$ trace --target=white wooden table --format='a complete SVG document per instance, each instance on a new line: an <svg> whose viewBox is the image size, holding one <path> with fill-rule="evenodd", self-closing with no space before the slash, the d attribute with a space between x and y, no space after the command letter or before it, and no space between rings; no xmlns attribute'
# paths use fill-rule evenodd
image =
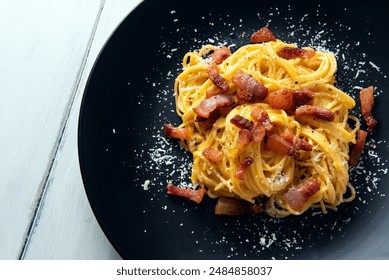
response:
<svg viewBox="0 0 389 280"><path fill-rule="evenodd" d="M121 259L101 230L92 212L83 187L78 161L77 140L78 118L81 101L86 82L94 62L103 45L118 24L139 4L142 0L72 0L60 1L38 0L0 0L0 85L0 128L0 259Z"/></svg>

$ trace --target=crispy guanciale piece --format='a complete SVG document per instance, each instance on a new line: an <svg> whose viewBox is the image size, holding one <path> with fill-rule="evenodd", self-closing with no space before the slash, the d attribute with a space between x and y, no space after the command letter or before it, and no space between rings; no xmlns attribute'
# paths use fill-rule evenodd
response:
<svg viewBox="0 0 389 280"><path fill-rule="evenodd" d="M237 91L236 96L238 100L250 103L258 102L266 98L268 93L268 89L263 85L253 78L252 76L241 71L239 71L233 76L232 81L237 87Z"/></svg>
<svg viewBox="0 0 389 280"><path fill-rule="evenodd" d="M302 89L294 90L284 88L286 89L282 89L268 93L268 102L271 107L277 109L281 109L285 110L288 114L292 114L295 110L296 106L300 106L308 103L314 96L313 92L308 89Z"/></svg>
<svg viewBox="0 0 389 280"><path fill-rule="evenodd" d="M221 48L215 50L211 55L211 57L214 63L219 64L220 64L231 55L231 52L229 48L225 47L221 47Z"/></svg>
<svg viewBox="0 0 389 280"><path fill-rule="evenodd" d="M229 88L228 84L224 78L219 74L219 70L217 65L214 63L213 63L209 65L207 69L207 73L209 78L214 84L216 86L222 90L223 92L227 92Z"/></svg>
<svg viewBox="0 0 389 280"><path fill-rule="evenodd" d="M244 129L251 130L252 126L253 128L254 123L251 121L242 116L238 115L236 115L230 119L230 122L237 127L241 129Z"/></svg>
<svg viewBox="0 0 389 280"><path fill-rule="evenodd" d="M362 130L358 130L357 133L357 137L356 142L351 148L349 156L349 161L348 161L350 166L355 166L357 165L360 158L364 149L366 143L367 133L366 131Z"/></svg>
<svg viewBox="0 0 389 280"><path fill-rule="evenodd" d="M372 111L374 104L374 90L373 86L369 86L368 88L364 88L360 90L360 98L362 115L363 115L365 122L368 127L368 131L372 131L376 125L378 121L374 119L372 115Z"/></svg>
<svg viewBox="0 0 389 280"><path fill-rule="evenodd" d="M263 27L251 35L250 39L250 43L260 43L272 41L276 41L276 38L271 30L267 27Z"/></svg>
<svg viewBox="0 0 389 280"><path fill-rule="evenodd" d="M298 211L302 210L303 205L307 202L310 197L320 190L321 182L318 180L314 178L310 179L311 180L306 181L298 186L289 188L282 196L282 198L293 210Z"/></svg>
<svg viewBox="0 0 389 280"><path fill-rule="evenodd" d="M238 145L243 146L247 145L253 140L253 136L250 130L244 129L240 129L238 135Z"/></svg>
<svg viewBox="0 0 389 280"><path fill-rule="evenodd" d="M234 104L233 97L232 95L226 94L217 94L219 95L212 96L203 100L198 107L197 107L193 109L196 114L201 118L206 119L208 119L211 113L220 108L226 107L231 105Z"/></svg>
<svg viewBox="0 0 389 280"><path fill-rule="evenodd" d="M236 178L240 179L244 179L245 172L248 166L252 164L254 161L251 157L247 157L241 162L237 170L234 175Z"/></svg>
<svg viewBox="0 0 389 280"><path fill-rule="evenodd" d="M251 132L252 136L252 140L256 143L261 143L264 138L266 134L266 130L264 126L260 123L256 122L253 126L250 132Z"/></svg>
<svg viewBox="0 0 389 280"><path fill-rule="evenodd" d="M271 107L275 109L281 109L285 110L288 114L291 114L295 111L296 107L296 103L291 89L282 89L268 93L268 102L270 106Z"/></svg>
<svg viewBox="0 0 389 280"><path fill-rule="evenodd" d="M265 150L268 150L278 154L283 155L290 156L296 159L299 159L299 155L296 151L292 143L286 141L283 137L275 133L268 136L265 146Z"/></svg>
<svg viewBox="0 0 389 280"><path fill-rule="evenodd" d="M208 118L204 118L197 115L195 121L198 122L204 123L205 122L212 120L212 125L220 116L220 111L216 110L212 112L211 112Z"/></svg>
<svg viewBox="0 0 389 280"><path fill-rule="evenodd" d="M269 116L264 108L260 106L258 106L252 111L251 115L255 121L259 122L262 124L266 131L271 131L273 128L273 124L272 124Z"/></svg>
<svg viewBox="0 0 389 280"><path fill-rule="evenodd" d="M277 52L278 56L285 59L295 59L293 58L309 59L311 58L317 53L313 50L309 49L305 49L294 47L284 47Z"/></svg>
<svg viewBox="0 0 389 280"><path fill-rule="evenodd" d="M167 194L179 196L187 198L192 201L196 202L197 204L201 203L205 193L205 189L204 188L200 188L196 190L187 188L185 189L174 185L170 183L167 186Z"/></svg>
<svg viewBox="0 0 389 280"><path fill-rule="evenodd" d="M282 135L283 138L290 143L292 143L294 148L298 150L312 151L312 147L313 148L311 144L293 134L293 133L290 129L286 129Z"/></svg>
<svg viewBox="0 0 389 280"><path fill-rule="evenodd" d="M175 127L170 124L164 124L163 127L164 132L167 137L178 139L188 139L189 137L188 129Z"/></svg>
<svg viewBox="0 0 389 280"><path fill-rule="evenodd" d="M215 207L215 214L218 215L236 216L249 215L255 215L260 213L264 211L262 205L258 204L252 204L246 201L241 200L233 198L225 197L219 197Z"/></svg>
<svg viewBox="0 0 389 280"><path fill-rule="evenodd" d="M298 118L307 117L315 118L331 122L335 119L335 115L331 110L321 107L309 105L303 105L296 109L295 114L295 116L298 120Z"/></svg>
<svg viewBox="0 0 389 280"><path fill-rule="evenodd" d="M197 115L195 119L195 121L199 123L203 129L207 130L211 129L213 125L220 116L220 111L218 110L211 112L208 119L206 118L201 117Z"/></svg>
<svg viewBox="0 0 389 280"><path fill-rule="evenodd" d="M222 155L220 151L216 151L216 150L210 147L209 147L205 149L204 149L202 153L204 156L206 158L211 162L216 164L217 163L221 161L222 157Z"/></svg>
<svg viewBox="0 0 389 280"><path fill-rule="evenodd" d="M251 115L255 121L251 121L239 115L236 115L229 121L240 129L238 137L238 144L242 146L246 145L253 141L256 143L260 143L265 138L266 132L272 130L273 126L268 115L266 111L263 107L259 106L252 111Z"/></svg>
<svg viewBox="0 0 389 280"><path fill-rule="evenodd" d="M297 107L298 106L304 105L311 101L314 97L314 92L309 89L299 89L297 90L292 90L294 99Z"/></svg>

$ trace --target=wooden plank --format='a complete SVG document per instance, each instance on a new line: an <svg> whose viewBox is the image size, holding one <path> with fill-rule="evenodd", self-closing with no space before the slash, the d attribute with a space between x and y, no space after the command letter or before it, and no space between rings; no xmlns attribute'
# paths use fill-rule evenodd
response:
<svg viewBox="0 0 389 280"><path fill-rule="evenodd" d="M63 127L69 112L69 107L74 97L76 83L79 79L81 67L84 63L87 47L102 2L93 0L43 1L24 1L2 0L0 6L0 28L1 40L0 73L1 85L0 98L1 102L0 123L2 134L0 138L0 152L1 156L0 167L1 188L0 197L0 259L14 259L19 257L37 203L44 188Z"/></svg>
<svg viewBox="0 0 389 280"><path fill-rule="evenodd" d="M42 207L39 213L39 218L36 223L29 243L23 256L26 259L116 259L121 258L107 240L91 211L83 186L79 169L77 150L77 135L78 117L83 91L91 69L96 58L103 45L114 29L140 1L136 0L108 0L104 5L90 53L73 108L71 112L68 124L64 132L63 142L54 163L54 167L49 179L49 183Z"/></svg>

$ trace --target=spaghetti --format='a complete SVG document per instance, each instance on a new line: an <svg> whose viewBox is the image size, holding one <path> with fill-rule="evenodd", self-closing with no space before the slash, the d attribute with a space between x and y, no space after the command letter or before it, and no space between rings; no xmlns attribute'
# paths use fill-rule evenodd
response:
<svg viewBox="0 0 389 280"><path fill-rule="evenodd" d="M356 144L356 136L360 126L358 119L348 114L349 110L355 106L355 100L334 85L337 63L333 53L305 48L301 49L277 39L273 39L266 42L248 44L225 56L215 63L216 58L210 55L226 48L206 44L198 51L188 52L183 59L183 71L176 79L174 88L177 114L182 118L182 123L177 129L185 132L185 137L179 137L183 146L194 155L191 179L193 184L205 190L210 197L229 197L253 203L266 201L265 210L270 216L283 217L291 214L299 215L311 207L318 207L325 213L330 209L334 209L343 202L352 200L356 194L349 182L349 144ZM265 95L257 98L251 89L260 85L265 89ZM209 109L204 118L200 110ZM352 128L349 124L350 119L355 123ZM286 49L287 57L280 54ZM229 101L222 100L221 96Z"/></svg>

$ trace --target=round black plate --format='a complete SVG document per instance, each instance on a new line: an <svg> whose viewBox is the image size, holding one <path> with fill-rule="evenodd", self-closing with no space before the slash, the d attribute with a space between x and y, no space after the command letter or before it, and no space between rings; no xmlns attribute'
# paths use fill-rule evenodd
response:
<svg viewBox="0 0 389 280"><path fill-rule="evenodd" d="M388 131L385 127L389 111L384 107L389 105L389 87L387 75L389 67L389 41L383 23L387 20L388 2L382 1L355 1L344 4L340 1L265 1L207 1L199 0L194 2L145 0L118 27L103 49L93 69L84 94L79 121L79 154L81 171L87 195L95 215L107 237L124 259L382 259L389 258L388 171ZM248 43L250 34L265 25L269 26L278 38L284 41L333 51L338 59L337 83L339 87L354 96L358 96L358 87L375 85L377 94L374 114L380 123L375 132L371 134L360 165L351 172L351 181L358 193L354 202L342 204L338 210L323 215L313 209L301 216L274 219L267 216L234 218L216 216L212 213L215 201L209 198L199 205L178 197L166 196L167 181L179 184L189 183L191 156L180 147L178 142L163 138L161 128L164 123L180 124L175 112L173 90L174 79L181 69L181 61L186 51L199 49L205 43L226 44L235 50L240 46ZM355 113L359 115L360 107L356 106Z"/></svg>

